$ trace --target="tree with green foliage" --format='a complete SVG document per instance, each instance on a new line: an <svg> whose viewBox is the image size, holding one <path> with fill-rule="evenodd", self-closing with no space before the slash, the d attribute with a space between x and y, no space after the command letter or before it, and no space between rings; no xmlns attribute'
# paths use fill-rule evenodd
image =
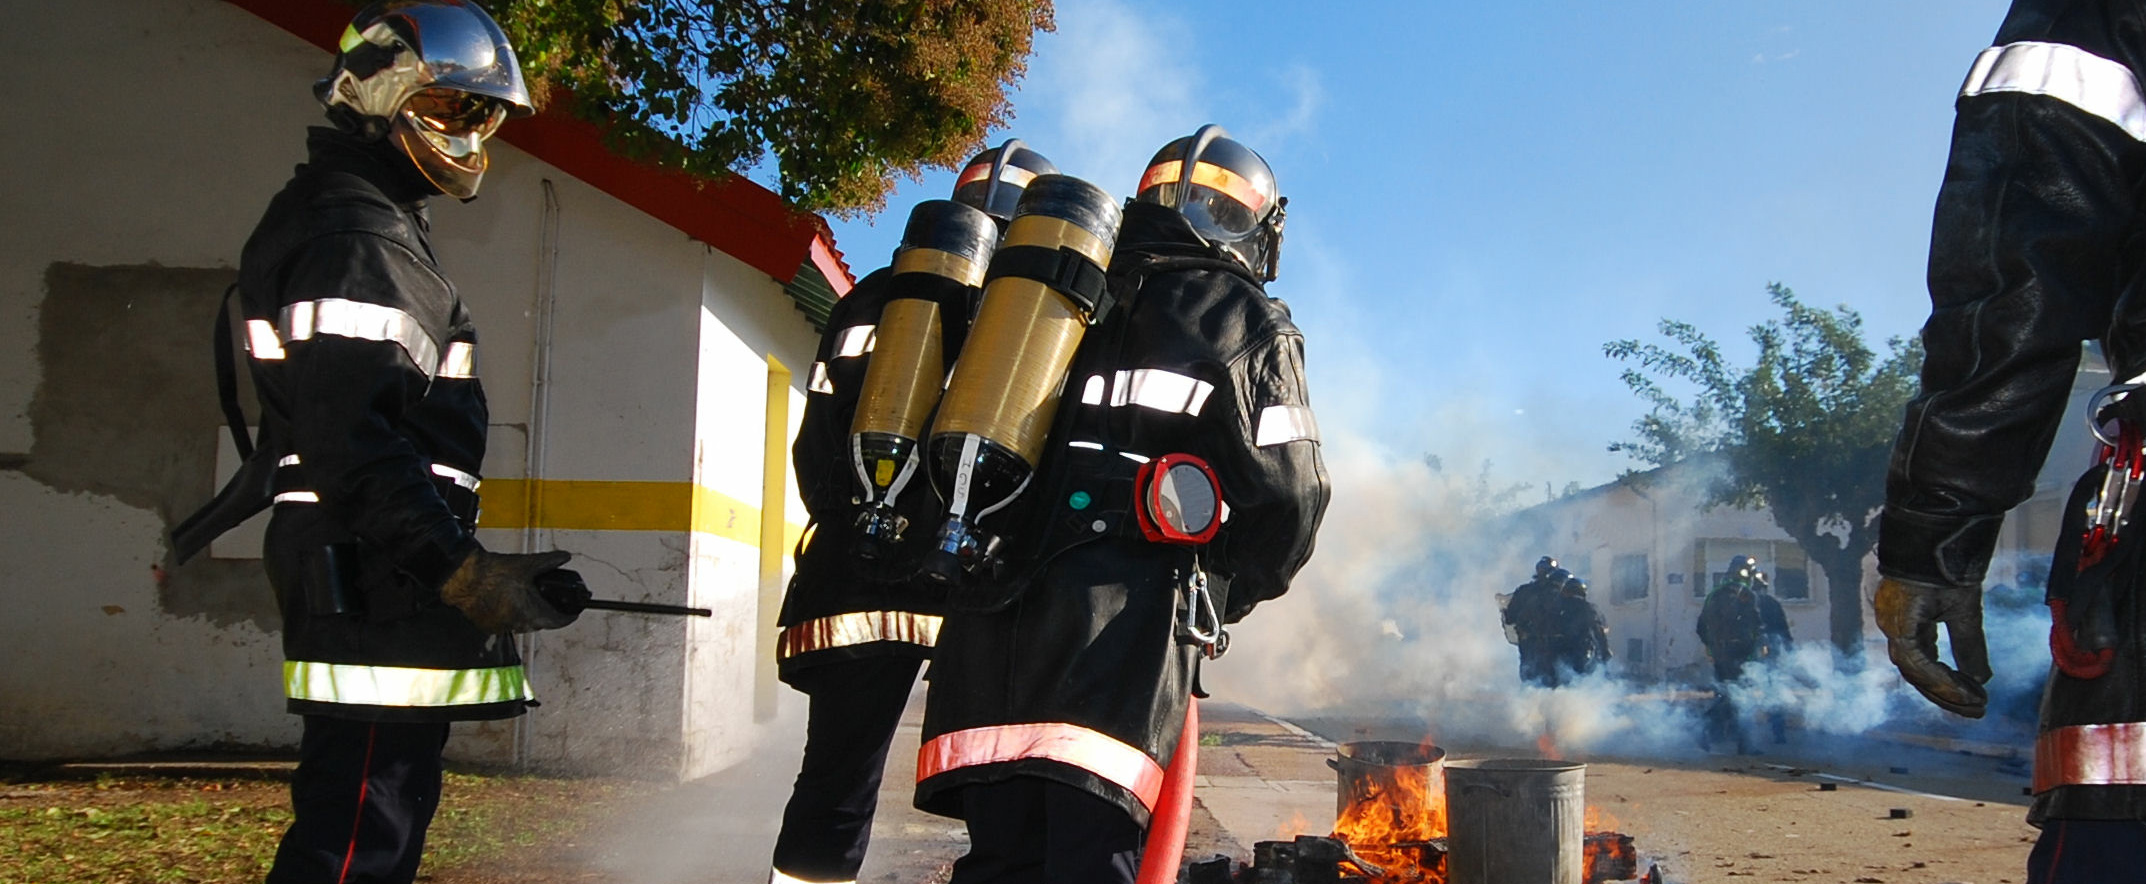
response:
<svg viewBox="0 0 2146 884"><path fill-rule="evenodd" d="M1767 291L1784 315L1748 329L1758 354L1749 368L1730 367L1715 341L1691 324L1664 319L1657 328L1669 345L1622 340L1605 344L1604 354L1626 364L1621 380L1653 408L1633 424L1634 439L1609 446L1650 465L1664 466L1701 455L1719 456L1727 469L1710 491L1710 504L1770 509L1774 520L1828 576L1832 642L1846 654L1859 654L1862 644L1862 561L1876 543L1875 514L1883 501L1885 470L1906 401L1915 393L1922 356L1919 339L1890 338L1882 355L1864 343L1860 314L1843 305L1827 311L1805 306L1787 286L1774 282ZM1689 400L1679 399L1660 384L1666 380L1684 381L1698 388Z"/></svg>
<svg viewBox="0 0 2146 884"><path fill-rule="evenodd" d="M1054 29L1053 0L494 0L494 13L512 40L538 100L565 98L580 116L609 124L618 148L699 175L718 177L772 162L781 194L800 208L845 214L879 209L898 177L914 178L926 167L949 168L961 162L1012 116L1007 91L1023 76L1034 33Z"/></svg>

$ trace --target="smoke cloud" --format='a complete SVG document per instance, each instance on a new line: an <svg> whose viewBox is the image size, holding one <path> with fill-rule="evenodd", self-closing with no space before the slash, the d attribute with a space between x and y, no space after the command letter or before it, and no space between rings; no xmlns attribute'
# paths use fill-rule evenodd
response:
<svg viewBox="0 0 2146 884"><path fill-rule="evenodd" d="M1525 684L1517 674L1517 650L1505 641L1494 596L1526 580L1537 555L1559 549L1501 516L1496 482L1473 469L1441 468L1423 457L1403 455L1364 436L1330 431L1324 447L1334 496L1313 558L1286 596L1263 606L1234 629L1233 653L1204 670L1215 696L1286 716L1372 716L1425 721L1429 738L1445 744L1652 758L1698 756L1711 673L1690 673L1692 683L1644 683L1625 679L1616 667L1553 690ZM1845 666L1822 636L1810 636L1769 666L1752 666L1730 692L1755 740L1765 732L1759 717L1784 713L1804 732L1850 735L1882 731L1949 736L2024 747L2031 739L2034 701L2047 667L2047 618L2036 579L2025 588L1992 586L1986 626L1996 673L1990 718L1973 723L1939 712L1903 683L1880 651ZM1607 575L1597 575L1594 601L1602 605ZM2032 560L1997 569L2033 574ZM1517 503L1542 501L1539 488Z"/></svg>

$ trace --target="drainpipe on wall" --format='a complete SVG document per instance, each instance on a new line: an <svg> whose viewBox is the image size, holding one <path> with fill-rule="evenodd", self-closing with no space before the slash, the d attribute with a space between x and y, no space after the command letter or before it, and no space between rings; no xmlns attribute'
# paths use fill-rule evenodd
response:
<svg viewBox="0 0 2146 884"><path fill-rule="evenodd" d="M532 350L531 393L528 420L525 430L524 505L521 552L533 553L552 549L551 531L540 527L541 478L544 474L552 350L555 326L556 276L559 247L560 205L553 180L546 178L541 181L542 198L535 286L532 311L536 326ZM533 733L526 715L514 718L514 765L526 768L531 762ZM539 633L531 632L518 636L525 667L535 667Z"/></svg>

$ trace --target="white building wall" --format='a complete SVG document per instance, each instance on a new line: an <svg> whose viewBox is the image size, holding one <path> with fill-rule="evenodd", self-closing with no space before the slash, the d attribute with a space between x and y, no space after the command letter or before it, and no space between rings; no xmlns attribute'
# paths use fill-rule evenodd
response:
<svg viewBox="0 0 2146 884"><path fill-rule="evenodd" d="M297 720L282 713L276 614L253 560L196 561L164 575L164 530L213 491L217 425L207 337L214 296L234 278L238 250L266 202L303 158L303 128L321 121L308 87L329 66L326 52L219 0L113 0L94 17L60 3L18 10L0 38L0 93L12 111L66 136L0 138L0 384L0 510L12 528L0 536L0 637L20 662L0 672L0 758L76 756L226 744L293 745ZM513 723L457 728L456 753L561 765L701 774L727 764L756 728L750 712L760 578L758 544L768 356L793 366L809 362L815 335L772 278L510 146L499 143L480 200L434 200L434 247L479 324L479 361L493 420L482 540L493 550L569 549L598 596L711 606L717 617L690 621L593 612L572 627L527 639L540 710ZM121 415L81 429L68 410L99 388L173 406L172 426L133 426ZM78 341L88 296L146 313L176 302L201 315L161 324L120 313L115 340ZM43 367L73 351L101 346L121 365L108 383L48 384ZM184 74L188 99L148 113L143 87ZM72 315L67 340L46 340L40 326ZM537 340L549 302L553 344L540 361ZM63 437L106 460L51 449ZM540 398L531 387L541 360L551 381ZM543 504L532 511L516 504L533 490Z"/></svg>

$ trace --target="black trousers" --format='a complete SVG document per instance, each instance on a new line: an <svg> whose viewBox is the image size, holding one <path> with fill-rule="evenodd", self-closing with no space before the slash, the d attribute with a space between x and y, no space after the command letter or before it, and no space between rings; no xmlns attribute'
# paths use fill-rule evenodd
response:
<svg viewBox="0 0 2146 884"><path fill-rule="evenodd" d="M867 852L886 757L922 661L892 656L843 661L816 666L792 680L810 696L806 742L802 764L785 811L773 858L774 868L789 877L810 882L854 882Z"/></svg>
<svg viewBox="0 0 2146 884"><path fill-rule="evenodd" d="M952 884L1134 884L1145 833L1122 809L1077 787L1038 777L1018 776L1002 782L968 786L962 790L964 814L971 841L970 852L954 862Z"/></svg>
<svg viewBox="0 0 2146 884"><path fill-rule="evenodd" d="M450 729L447 723L373 723L309 715L305 716L300 761L291 786L294 820L284 835L267 878L268 884L408 884L414 880L423 850L426 830L438 805L442 773L442 752Z"/></svg>
<svg viewBox="0 0 2146 884"><path fill-rule="evenodd" d="M2097 884L2139 880L2146 865L2146 820L2047 820L2028 858L2027 884Z"/></svg>

